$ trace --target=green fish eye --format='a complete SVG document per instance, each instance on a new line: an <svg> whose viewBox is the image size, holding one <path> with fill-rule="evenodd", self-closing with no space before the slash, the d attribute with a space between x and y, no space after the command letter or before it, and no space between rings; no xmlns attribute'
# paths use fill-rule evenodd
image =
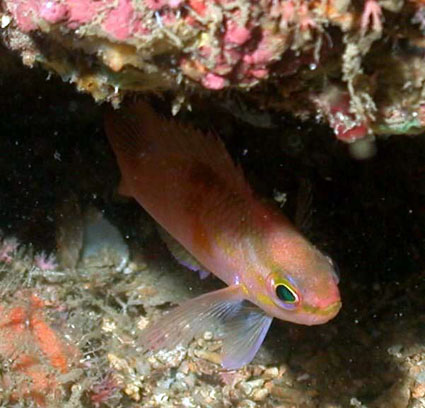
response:
<svg viewBox="0 0 425 408"><path fill-rule="evenodd" d="M298 299L298 297L294 291L286 285L284 284L278 284L276 287L276 294L278 298L284 302L289 303L295 303Z"/></svg>

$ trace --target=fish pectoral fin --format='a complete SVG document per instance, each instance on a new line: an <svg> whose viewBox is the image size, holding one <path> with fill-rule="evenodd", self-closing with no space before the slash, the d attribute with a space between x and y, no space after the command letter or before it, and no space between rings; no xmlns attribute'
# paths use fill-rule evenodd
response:
<svg viewBox="0 0 425 408"><path fill-rule="evenodd" d="M243 301L243 291L239 285L233 285L228 287L205 294L193 299L188 300L165 315L142 331L140 339L140 343L144 349L151 350L156 350L164 348L172 349L179 344L185 345L191 341L193 337L201 333L212 329L217 323L222 322L237 312Z"/></svg>
<svg viewBox="0 0 425 408"><path fill-rule="evenodd" d="M223 345L222 358L222 366L227 369L237 369L251 362L261 345L268 331L273 318L265 313L264 311L248 301L243 301L233 313L224 319Z"/></svg>
<svg viewBox="0 0 425 408"><path fill-rule="evenodd" d="M140 342L143 348L150 350L156 350L164 348L172 349L179 344L185 345L191 341L193 337L214 327L219 323L223 327L221 336L223 341L222 364L225 369L237 369L248 363L253 359L261 345L267 333L273 318L268 315L261 309L244 299L242 288L238 285L233 285L226 288L211 292L185 302L165 315L156 322L148 326L141 334Z"/></svg>
<svg viewBox="0 0 425 408"><path fill-rule="evenodd" d="M209 276L210 272L199 263L194 256L190 254L188 250L185 248L162 227L157 223L157 229L160 236L166 245L168 249L173 256L179 263L193 271L198 272L201 279L204 279Z"/></svg>

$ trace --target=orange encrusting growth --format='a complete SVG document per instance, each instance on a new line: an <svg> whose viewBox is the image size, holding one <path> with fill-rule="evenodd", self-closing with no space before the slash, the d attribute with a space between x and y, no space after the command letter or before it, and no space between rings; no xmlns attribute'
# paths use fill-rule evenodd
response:
<svg viewBox="0 0 425 408"><path fill-rule="evenodd" d="M5 361L11 361L9 367L1 379L1 384L11 391L11 399L14 401L29 400L37 406L45 406L48 398L57 398L63 392L56 375L67 373L78 357L77 349L65 343L53 329L46 323L43 309L46 305L42 299L33 293L27 291L18 293L18 300L10 307L0 306L0 357Z"/></svg>
<svg viewBox="0 0 425 408"><path fill-rule="evenodd" d="M39 316L35 315L31 318L31 323L33 333L37 340L39 348L45 356L47 356L52 366L57 369L62 373L66 373L68 370L68 358L63 349L65 345L59 339L53 329L51 329Z"/></svg>

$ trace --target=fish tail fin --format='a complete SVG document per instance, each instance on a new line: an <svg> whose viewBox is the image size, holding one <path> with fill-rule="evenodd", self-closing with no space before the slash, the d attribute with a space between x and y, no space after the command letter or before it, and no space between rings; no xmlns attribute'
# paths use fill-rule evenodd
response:
<svg viewBox="0 0 425 408"><path fill-rule="evenodd" d="M191 341L193 337L205 331L210 330L220 323L224 325L222 364L226 369L236 369L252 360L261 345L270 325L272 318L255 306L244 300L242 289L237 284L229 287L212 292L187 301L164 316L158 321L150 325L142 332L140 341L143 348L149 350L156 350L164 348L172 349L179 344L185 345Z"/></svg>

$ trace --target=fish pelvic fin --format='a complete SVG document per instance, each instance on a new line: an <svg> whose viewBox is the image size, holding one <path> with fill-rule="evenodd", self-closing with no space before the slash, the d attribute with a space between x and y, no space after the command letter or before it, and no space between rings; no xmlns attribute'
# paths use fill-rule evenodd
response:
<svg viewBox="0 0 425 408"><path fill-rule="evenodd" d="M206 268L202 266L200 262L187 250L163 228L157 223L157 229L160 236L166 245L168 249L175 259L182 265L190 269L195 272L198 272L201 279L204 279L210 275L210 272Z"/></svg>
<svg viewBox="0 0 425 408"><path fill-rule="evenodd" d="M250 186L246 181L241 167L234 163L221 139L212 133L205 134L189 125L180 123L173 119L168 119L161 116L154 111L146 101L139 101L127 107L114 111L109 111L105 118L105 130L113 149L117 155L123 154L127 159L141 159L154 156L158 162L167 161L171 158L179 158L195 165L200 163L205 166L224 181L227 186L232 190L251 194Z"/></svg>
<svg viewBox="0 0 425 408"><path fill-rule="evenodd" d="M145 350L156 350L164 348L172 349L180 344L185 345L191 341L195 336L219 325L222 327L221 335L223 342L222 366L227 369L236 369L250 362L254 357L262 343L270 325L272 318L252 304L244 300L242 288L238 285L233 285L226 288L211 292L185 302L143 330L139 341Z"/></svg>

